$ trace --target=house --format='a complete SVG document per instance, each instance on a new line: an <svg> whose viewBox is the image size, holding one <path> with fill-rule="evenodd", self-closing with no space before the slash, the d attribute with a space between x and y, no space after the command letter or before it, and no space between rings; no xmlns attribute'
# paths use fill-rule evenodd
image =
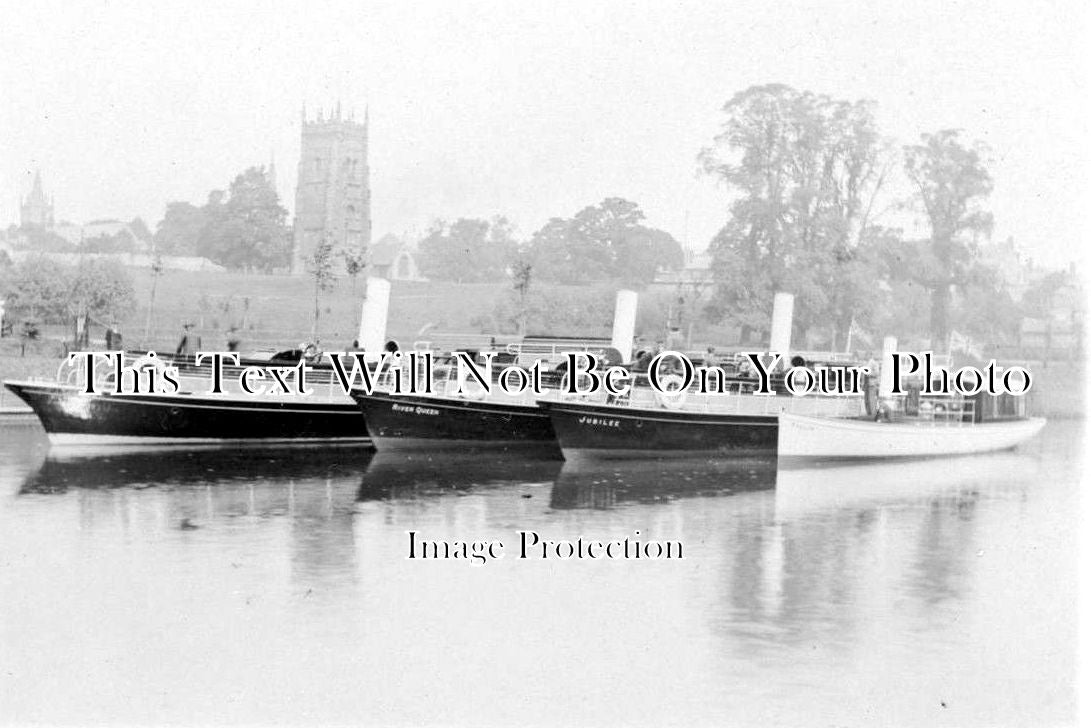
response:
<svg viewBox="0 0 1091 728"><path fill-rule="evenodd" d="M369 274L390 280L409 281L426 281L421 275L417 263L413 246L393 234L387 234L371 246L369 253Z"/></svg>

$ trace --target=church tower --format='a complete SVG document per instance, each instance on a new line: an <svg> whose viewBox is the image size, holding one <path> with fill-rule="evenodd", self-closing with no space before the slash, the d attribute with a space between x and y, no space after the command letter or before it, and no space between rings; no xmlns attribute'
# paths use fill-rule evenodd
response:
<svg viewBox="0 0 1091 728"><path fill-rule="evenodd" d="M366 110L363 123L357 123L351 113L343 118L339 102L336 109L324 119L321 109L313 121L308 120L305 107L302 114L302 140L296 190L293 241L292 272L298 274L306 272L306 264L320 241L327 237L333 242L335 252L347 249L365 251L371 240L371 202L368 159L368 120Z"/></svg>
<svg viewBox="0 0 1091 728"><path fill-rule="evenodd" d="M42 187L40 172L36 171L31 192L23 199L20 209L20 222L23 227L36 227L44 229L52 229L54 225L54 213L52 200L47 200Z"/></svg>

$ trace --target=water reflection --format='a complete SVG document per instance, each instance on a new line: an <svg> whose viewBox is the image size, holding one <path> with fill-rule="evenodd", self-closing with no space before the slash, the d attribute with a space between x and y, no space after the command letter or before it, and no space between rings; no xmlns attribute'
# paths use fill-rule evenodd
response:
<svg viewBox="0 0 1091 728"><path fill-rule="evenodd" d="M45 449L39 433L0 432L0 537L10 558L0 563L0 592L20 595L0 602L0 622L10 625L0 650L0 687L21 722L248 723L513 724L534 715L551 724L923 725L943 722L961 725L1064 723L1071 716L1078 504L1077 429L1051 425L1050 437L1026 451L955 459L778 470L773 460L567 463L515 455L373 455L361 449L119 452L88 458ZM519 561L514 554L515 534L524 528L552 539L614 539L634 534L685 542L684 561ZM409 529L437 540L503 539L513 546L508 558L485 566L405 559ZM430 682L428 699L405 687L403 675L430 675L438 670L471 678Z"/></svg>
<svg viewBox="0 0 1091 728"><path fill-rule="evenodd" d="M148 531L199 531L208 535L201 538L230 540L231 533L262 521L272 524L286 518L288 532L286 541L293 579L303 590L339 582L352 583L356 573L354 534L355 486L373 453L360 447L269 449L263 448L183 450L177 448L158 450L139 449L103 451L62 450L51 452L26 476L18 492L23 496L39 495L58 496L71 492L76 498L80 528L87 533L120 531L128 535Z"/></svg>
<svg viewBox="0 0 1091 728"><path fill-rule="evenodd" d="M463 494L503 486L519 486L532 487L552 483L563 464L557 459L529 457L524 453L411 453L382 452L374 455L360 481L357 496L358 501L413 499Z"/></svg>
<svg viewBox="0 0 1091 728"><path fill-rule="evenodd" d="M1004 452L999 453L950 458L888 462L836 463L806 468L781 469L778 475L776 501L778 516L784 518L822 510L875 508L890 503L912 501L919 502L945 496L958 498L960 494L971 495L983 489L995 491L1026 482L1037 474L1039 467L1038 459L1023 453Z"/></svg>
<svg viewBox="0 0 1091 728"><path fill-rule="evenodd" d="M157 450L137 449L121 449L93 451L67 450L51 451L26 478L21 488L20 493L62 493L72 489L210 486L229 486L233 483L285 484L293 480L334 478L360 473L372 458L372 451L357 447L322 449L216 449L192 450L177 448Z"/></svg>
<svg viewBox="0 0 1091 728"><path fill-rule="evenodd" d="M550 504L552 508L561 510L579 508L608 509L623 503L651 504L684 498L728 496L772 489L777 483L777 462L775 457L720 461L703 459L638 462L612 461L591 461L565 462L552 489Z"/></svg>
<svg viewBox="0 0 1091 728"><path fill-rule="evenodd" d="M712 623L750 650L775 652L786 647L817 643L834 652L846 650L863 639L859 632L893 606L881 595L896 594L901 604L899 616L887 613L884 619L909 622L910 631L925 631L949 616L945 610L969 597L984 546L996 538L982 522L981 501L990 501L989 516L996 512L996 501L1020 501L1026 497L1026 486L1040 476L1041 461L1025 454L1003 453L952 459L838 465L780 470L777 477L773 511L737 513L736 522L719 529L719 550L724 554L721 597L732 609L711 614Z"/></svg>

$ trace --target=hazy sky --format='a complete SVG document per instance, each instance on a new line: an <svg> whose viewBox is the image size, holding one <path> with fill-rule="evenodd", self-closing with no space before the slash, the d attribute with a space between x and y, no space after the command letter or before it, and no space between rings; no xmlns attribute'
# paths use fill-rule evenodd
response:
<svg viewBox="0 0 1091 728"><path fill-rule="evenodd" d="M751 84L779 82L845 99L875 98L883 133L909 144L925 131L956 127L993 148L995 237L1012 236L1033 257L1057 265L1082 256L1086 227L1085 0L1047 2L662 2L330 3L142 2L0 3L0 223L17 222L19 197L29 191L33 170L39 167L60 219L143 216L153 228L169 199L199 202L247 166L265 164L275 152L280 192L290 210L299 150L300 105L370 109L374 233L422 231L436 217L508 215L527 236L552 216L567 216L610 195L641 203L651 223L702 249L726 218L725 192L697 170L696 155L716 134L724 101Z"/></svg>

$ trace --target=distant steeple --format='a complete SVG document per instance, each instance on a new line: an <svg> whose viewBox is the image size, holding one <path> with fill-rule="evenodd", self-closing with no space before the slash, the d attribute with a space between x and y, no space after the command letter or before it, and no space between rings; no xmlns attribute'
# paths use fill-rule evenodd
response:
<svg viewBox="0 0 1091 728"><path fill-rule="evenodd" d="M52 199L45 196L41 180L40 170L36 170L31 191L22 202L20 209L20 221L22 226L33 226L51 230L54 224L54 211Z"/></svg>

